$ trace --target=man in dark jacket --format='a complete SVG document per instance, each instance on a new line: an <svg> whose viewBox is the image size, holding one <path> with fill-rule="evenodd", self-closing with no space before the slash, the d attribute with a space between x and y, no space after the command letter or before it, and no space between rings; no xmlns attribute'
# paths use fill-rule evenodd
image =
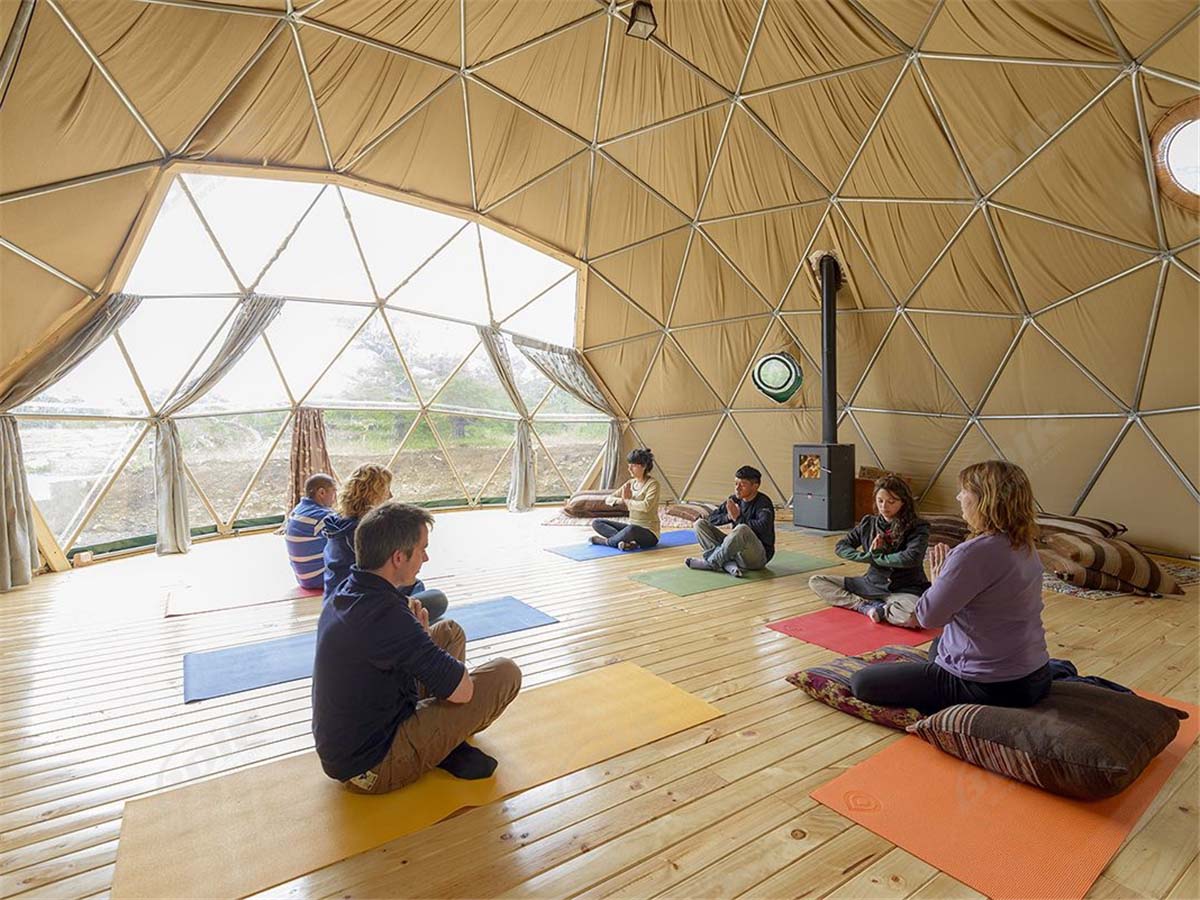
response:
<svg viewBox="0 0 1200 900"><path fill-rule="evenodd" d="M751 466L742 466L735 474L735 492L705 520L695 522L695 533L704 552L704 556L685 559L685 564L692 569L724 571L735 577L742 577L745 571L765 568L775 551L774 507L771 500L759 491L761 483L761 471ZM728 523L734 526L728 535L719 528Z"/></svg>

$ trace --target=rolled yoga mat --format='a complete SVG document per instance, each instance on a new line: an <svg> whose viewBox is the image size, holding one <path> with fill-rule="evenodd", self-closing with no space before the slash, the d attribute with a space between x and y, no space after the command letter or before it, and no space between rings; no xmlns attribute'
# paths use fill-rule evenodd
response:
<svg viewBox="0 0 1200 900"><path fill-rule="evenodd" d="M376 847L439 821L462 807L482 805L579 770L721 716L714 707L632 663L622 662L521 692L499 719L471 741L500 761L496 773L485 781L461 781L436 768L417 782L387 795L355 795L324 775L314 752L307 752L125 803L111 896L115 898L244 897Z"/></svg>
<svg viewBox="0 0 1200 900"><path fill-rule="evenodd" d="M664 531L654 548L624 551L605 545L597 545L586 541L570 545L551 548L547 548L549 552L574 560L579 561L638 553L650 552L655 550L696 544L695 532L691 530Z"/></svg>
<svg viewBox="0 0 1200 900"><path fill-rule="evenodd" d="M311 677L315 653L316 631L270 640L184 655L184 702L188 703ZM498 636L559 621L511 596L501 598L453 606L446 616L462 625L469 641Z"/></svg>
<svg viewBox="0 0 1200 900"><path fill-rule="evenodd" d="M681 561L677 566L634 574L629 578L679 596L688 596L700 593L746 585L748 583L793 575L841 564L835 561L808 556L797 552L782 550L776 553L765 569L744 572L744 578L735 578L726 573L689 569Z"/></svg>

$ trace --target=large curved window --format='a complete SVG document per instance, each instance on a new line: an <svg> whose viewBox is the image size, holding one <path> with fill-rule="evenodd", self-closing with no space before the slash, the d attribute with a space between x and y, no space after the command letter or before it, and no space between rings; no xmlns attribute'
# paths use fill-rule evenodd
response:
<svg viewBox="0 0 1200 900"><path fill-rule="evenodd" d="M480 340L477 325L494 325L503 333L521 396L532 418L539 499L559 498L575 490L593 468L603 447L608 421L552 385L512 344L512 334L570 346L575 341L577 269L475 222L338 185L192 173L176 175L122 289L144 299L116 334L53 388L18 408L33 497L64 550L109 550L151 541L154 529L153 420L168 399L214 358L234 318L239 298L251 293L284 297L282 309L263 334L203 398L176 414L188 477L190 522L195 535L278 521L285 512L290 434L294 410L300 405L324 409L329 453L337 477L344 478L360 462L377 462L393 468L395 497L434 506L487 504L504 500L519 415Z"/></svg>

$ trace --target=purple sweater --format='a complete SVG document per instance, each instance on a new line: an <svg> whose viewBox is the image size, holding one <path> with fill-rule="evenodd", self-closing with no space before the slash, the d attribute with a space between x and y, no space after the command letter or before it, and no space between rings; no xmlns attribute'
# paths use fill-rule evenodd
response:
<svg viewBox="0 0 1200 900"><path fill-rule="evenodd" d="M989 534L970 539L951 550L936 582L922 595L914 613L922 628L945 627L938 645L935 663L958 677L975 682L994 683L1022 678L1046 664L1049 660L1042 621L1042 564L1033 550L1014 550L1004 534Z"/></svg>

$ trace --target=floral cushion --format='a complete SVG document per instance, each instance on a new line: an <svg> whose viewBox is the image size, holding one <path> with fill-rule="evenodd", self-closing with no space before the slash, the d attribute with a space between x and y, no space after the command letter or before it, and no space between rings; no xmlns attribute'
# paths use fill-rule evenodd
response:
<svg viewBox="0 0 1200 900"><path fill-rule="evenodd" d="M897 708L877 706L859 700L851 693L850 682L853 674L866 666L887 662L927 662L925 651L906 646L887 646L856 656L844 657L788 675L786 680L817 700L833 708L857 717L902 731L922 719L922 714L914 708Z"/></svg>

